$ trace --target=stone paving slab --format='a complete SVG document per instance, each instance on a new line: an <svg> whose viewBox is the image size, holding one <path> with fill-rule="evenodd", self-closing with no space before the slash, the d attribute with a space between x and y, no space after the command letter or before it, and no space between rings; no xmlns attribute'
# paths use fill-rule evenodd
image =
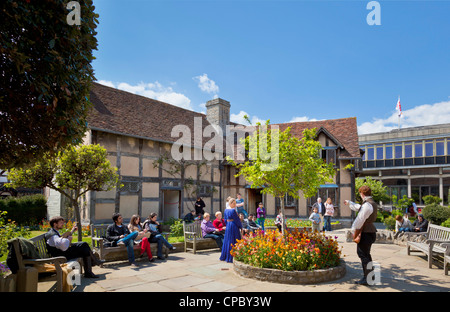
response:
<svg viewBox="0 0 450 312"><path fill-rule="evenodd" d="M130 268L126 261L105 264L104 268L94 267L94 272L101 277L97 279L88 279L82 278L82 285L75 287L74 292L227 292L350 292L354 291L373 292L450 292L450 276L445 276L442 263L437 261L433 264L433 268L429 270L426 258L419 253L408 256L406 252L406 247L396 245L380 244L375 243L372 247L372 255L374 260L380 264L381 272L380 285L370 287L355 285L353 281L361 279L362 273L360 261L356 254L356 244L346 242L345 234L346 229L333 231L331 234L338 237L338 243L342 246L347 272L345 276L339 280L313 285L296 285L278 284L247 279L236 274L233 269L233 265L219 261L220 252L216 249L199 251L195 256L192 252L171 254L165 261L157 261L150 263L145 259L140 259L138 268ZM39 291L47 291L49 283L39 283Z"/></svg>

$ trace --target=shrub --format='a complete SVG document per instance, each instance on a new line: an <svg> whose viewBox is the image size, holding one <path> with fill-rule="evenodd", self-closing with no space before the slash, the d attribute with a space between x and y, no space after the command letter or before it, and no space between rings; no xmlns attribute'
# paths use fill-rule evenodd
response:
<svg viewBox="0 0 450 312"><path fill-rule="evenodd" d="M5 218L7 211L0 212L0 258L8 252L7 241L14 238L19 236L26 237L29 235L29 231L23 228L18 227L14 222L10 220Z"/></svg>
<svg viewBox="0 0 450 312"><path fill-rule="evenodd" d="M10 197L6 199L0 200L0 211L7 211L6 218L15 221L19 225L24 226L33 225L37 225L42 219L46 218L47 214L47 202L46 198L42 195L30 195L32 196L14 197Z"/></svg>
<svg viewBox="0 0 450 312"><path fill-rule="evenodd" d="M441 201L440 197L431 195L427 195L422 198L425 205L438 204L440 204L442 200Z"/></svg>
<svg viewBox="0 0 450 312"><path fill-rule="evenodd" d="M425 219L434 224L438 225L444 222L448 219L450 218L450 208L445 206L442 206L438 204L431 204L426 206L423 208L422 213Z"/></svg>
<svg viewBox="0 0 450 312"><path fill-rule="evenodd" d="M183 228L183 220L179 219L175 220L173 220L173 224L171 225L170 226L171 236L182 236L184 235Z"/></svg>
<svg viewBox="0 0 450 312"><path fill-rule="evenodd" d="M277 231L267 230L264 234L260 231L253 235L245 236L235 244L231 251L232 256L237 260L256 267L277 269L287 271L291 271L295 270L299 271L320 269L338 266L340 262L341 251L336 240L317 232L313 232L305 228L288 231L286 237Z"/></svg>
<svg viewBox="0 0 450 312"><path fill-rule="evenodd" d="M396 219L392 216L390 216L386 218L385 217L383 222L384 224L388 230L394 230L395 228Z"/></svg>
<svg viewBox="0 0 450 312"><path fill-rule="evenodd" d="M450 218L448 219L441 224L441 226L448 227L450 228Z"/></svg>

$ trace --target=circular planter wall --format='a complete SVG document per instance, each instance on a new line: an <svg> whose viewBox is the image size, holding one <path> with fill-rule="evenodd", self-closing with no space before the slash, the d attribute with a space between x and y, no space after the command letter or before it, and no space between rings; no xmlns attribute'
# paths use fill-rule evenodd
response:
<svg viewBox="0 0 450 312"><path fill-rule="evenodd" d="M273 283L296 284L314 284L336 280L345 276L346 272L346 267L345 262L342 258L340 261L340 265L336 267L327 269L322 269L311 271L284 271L275 269L263 268L258 268L245 264L234 259L233 262L234 271L238 274L243 277L255 279L262 281L275 282Z"/></svg>

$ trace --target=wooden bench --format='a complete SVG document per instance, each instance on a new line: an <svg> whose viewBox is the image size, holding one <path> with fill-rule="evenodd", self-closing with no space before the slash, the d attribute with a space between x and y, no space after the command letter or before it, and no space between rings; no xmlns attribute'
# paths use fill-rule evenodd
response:
<svg viewBox="0 0 450 312"><path fill-rule="evenodd" d="M439 254L446 255L447 247L446 243L450 243L450 228L440 226L432 224L429 224L428 227L427 232L405 232L407 239L407 253L409 256L412 248L424 253L427 255L429 268L433 267L432 266L433 254Z"/></svg>
<svg viewBox="0 0 450 312"><path fill-rule="evenodd" d="M445 244L441 244L446 247L446 251L444 255L444 274L447 275L448 275L448 267L450 264L450 244L443 243Z"/></svg>
<svg viewBox="0 0 450 312"><path fill-rule="evenodd" d="M62 264L66 263L69 270L75 266L75 262L79 262L80 274L82 273L82 258L74 259L67 259L63 256L53 257L48 253L45 234L42 234L30 239L33 243L40 258L38 259L24 259L21 252L20 244L18 240L13 240L13 244L18 266L17 291L37 291L37 270L35 278L31 274L27 274L27 266L34 266L42 264L52 264L55 266L56 274L56 292L63 292L63 272L61 266Z"/></svg>
<svg viewBox="0 0 450 312"><path fill-rule="evenodd" d="M184 252L187 252L187 250L193 250L193 253L196 254L199 242L210 240L215 241L213 238L203 238L201 227L201 220L197 220L191 223L187 223L183 221L184 243ZM192 244L192 248L188 247L188 243Z"/></svg>
<svg viewBox="0 0 450 312"><path fill-rule="evenodd" d="M108 226L103 224L99 225L91 224L90 227L91 228L92 246L93 251L98 254L100 260L104 260L107 255L111 253L123 252L127 252L126 246L122 245L115 246L113 247L105 246L106 239L107 233L106 231ZM153 256L156 257L157 253L157 243L151 243L150 245ZM163 252L166 258L168 257L168 248L165 246L163 246ZM140 244L134 244L134 250L140 250ZM163 233L166 237L166 240L169 233Z"/></svg>

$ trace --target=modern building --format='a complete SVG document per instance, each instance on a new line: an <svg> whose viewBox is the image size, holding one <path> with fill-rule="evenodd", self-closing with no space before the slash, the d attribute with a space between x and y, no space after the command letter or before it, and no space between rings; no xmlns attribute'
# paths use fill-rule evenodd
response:
<svg viewBox="0 0 450 312"><path fill-rule="evenodd" d="M261 194L261 189L252 189L243 177L236 178L236 169L225 160L225 154L236 154L243 149L233 135L231 140L224 136L227 132L227 126L235 126L234 131L242 137L246 131L244 126L230 122L230 102L218 98L206 102L207 113L202 114L148 98L98 84L94 84L91 93L92 111L88 118L89 130L85 138L85 144L99 144L106 148L110 162L117 167L123 187L106 192L89 192L86 197L82 206L81 216L85 223L98 223L111 222L111 217L114 212L119 212L128 220L134 213L146 217L155 211L160 219L181 218L193 208L197 196L201 196L206 205L205 210L213 215L217 211L225 209L225 201L228 196L235 197L238 192L242 194L248 212L255 212L257 203L263 202L270 216L275 216L279 204L273 196ZM301 137L304 128L317 128L317 138L323 145L322 157L325 161L334 163L337 170L333 183L322 185L317 195L324 198L331 197L336 207L337 217L350 218L351 214L347 206L343 205L343 200L354 198L354 186L355 176L361 163L361 152L358 145L356 117L331 120L279 124L281 131L289 126L294 135ZM300 195L300 199L296 200L286 195L286 216L299 217L309 217L310 207L317 198L305 198ZM64 200L57 192L49 192L49 215L63 214ZM174 159L174 151L190 156L190 160L182 159ZM350 163L356 164L352 170L344 169ZM185 148L185 143L190 144L191 148Z"/></svg>
<svg viewBox="0 0 450 312"><path fill-rule="evenodd" d="M382 181L384 185L388 187L390 195L396 195L399 199L405 195L414 199L417 205L423 205L423 197L427 195L439 196L445 205L449 205L450 169L450 123L435 125L397 129L387 132L359 135L359 147L364 151L363 160L363 171L360 176L371 176Z"/></svg>

